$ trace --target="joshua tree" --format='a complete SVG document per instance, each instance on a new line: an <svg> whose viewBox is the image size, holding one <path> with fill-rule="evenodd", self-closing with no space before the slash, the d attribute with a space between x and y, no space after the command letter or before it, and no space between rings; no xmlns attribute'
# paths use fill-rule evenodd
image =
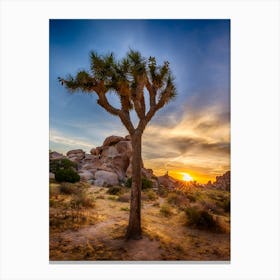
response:
<svg viewBox="0 0 280 280"><path fill-rule="evenodd" d="M163 65L157 65L156 59L153 57L146 59L137 51L130 50L122 60L117 61L112 53L108 55L100 55L94 52L90 52L90 71L81 71L77 73L75 77L71 76L65 78L58 78L62 85L72 92L80 90L86 93L93 93L97 94L97 103L109 113L118 117L126 128L131 136L133 153L132 158L132 183L129 222L126 235L126 239L137 239L141 238L141 179L142 157L141 158L142 135L145 128L157 111L174 98L176 94L176 90L170 70L168 61L164 62ZM111 91L116 93L120 100L120 108L116 108L111 105L107 98L107 93ZM137 126L134 126L130 117L130 111L134 109L139 119ZM147 109L144 93L146 88L149 98L149 106Z"/></svg>

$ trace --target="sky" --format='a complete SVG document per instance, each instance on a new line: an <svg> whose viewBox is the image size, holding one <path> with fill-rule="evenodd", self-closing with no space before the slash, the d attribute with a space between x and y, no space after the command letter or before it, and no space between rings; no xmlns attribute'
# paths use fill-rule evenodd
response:
<svg viewBox="0 0 280 280"><path fill-rule="evenodd" d="M109 114L96 103L96 95L79 92L71 94L59 84L58 77L65 77L69 74L74 74L81 70L89 70L89 51L96 51L101 54L107 54L113 52L118 59L123 58L130 49L137 50L146 58L154 55L159 63L168 60L173 74L178 93L176 99L168 104L156 114L144 131L142 149L142 155L145 167L153 169L156 175L163 175L168 171L171 176L182 180L184 173L188 173L194 180L204 183L210 180L230 169L230 20L223 20L50 20L49 55L49 75L50 150L65 153L70 150L80 148L89 153L90 149L97 146L101 146L105 138L111 135L117 135L124 136L128 134L118 118ZM119 107L118 98L110 93L108 98L114 106ZM137 123L136 115L132 114L133 123Z"/></svg>

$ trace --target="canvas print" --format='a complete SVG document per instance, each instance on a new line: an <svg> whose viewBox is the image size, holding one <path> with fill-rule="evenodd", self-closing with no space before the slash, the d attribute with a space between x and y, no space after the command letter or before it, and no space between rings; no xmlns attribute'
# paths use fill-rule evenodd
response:
<svg viewBox="0 0 280 280"><path fill-rule="evenodd" d="M230 19L171 20L63 20L51 19L49 23L49 117L50 124L49 143L49 261L230 261L230 58Z"/></svg>

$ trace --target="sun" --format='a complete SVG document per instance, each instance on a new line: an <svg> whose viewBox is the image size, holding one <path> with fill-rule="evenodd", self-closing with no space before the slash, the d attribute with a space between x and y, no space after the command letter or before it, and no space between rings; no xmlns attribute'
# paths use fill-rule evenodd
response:
<svg viewBox="0 0 280 280"><path fill-rule="evenodd" d="M183 173L183 180L186 181L193 181L193 178L187 173Z"/></svg>

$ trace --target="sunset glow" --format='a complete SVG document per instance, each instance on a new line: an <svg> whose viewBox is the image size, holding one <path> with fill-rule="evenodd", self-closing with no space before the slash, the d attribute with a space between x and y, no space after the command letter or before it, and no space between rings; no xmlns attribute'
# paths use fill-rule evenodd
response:
<svg viewBox="0 0 280 280"><path fill-rule="evenodd" d="M188 173L184 173L186 174L183 174L183 180L186 181L193 181L193 179Z"/></svg>

